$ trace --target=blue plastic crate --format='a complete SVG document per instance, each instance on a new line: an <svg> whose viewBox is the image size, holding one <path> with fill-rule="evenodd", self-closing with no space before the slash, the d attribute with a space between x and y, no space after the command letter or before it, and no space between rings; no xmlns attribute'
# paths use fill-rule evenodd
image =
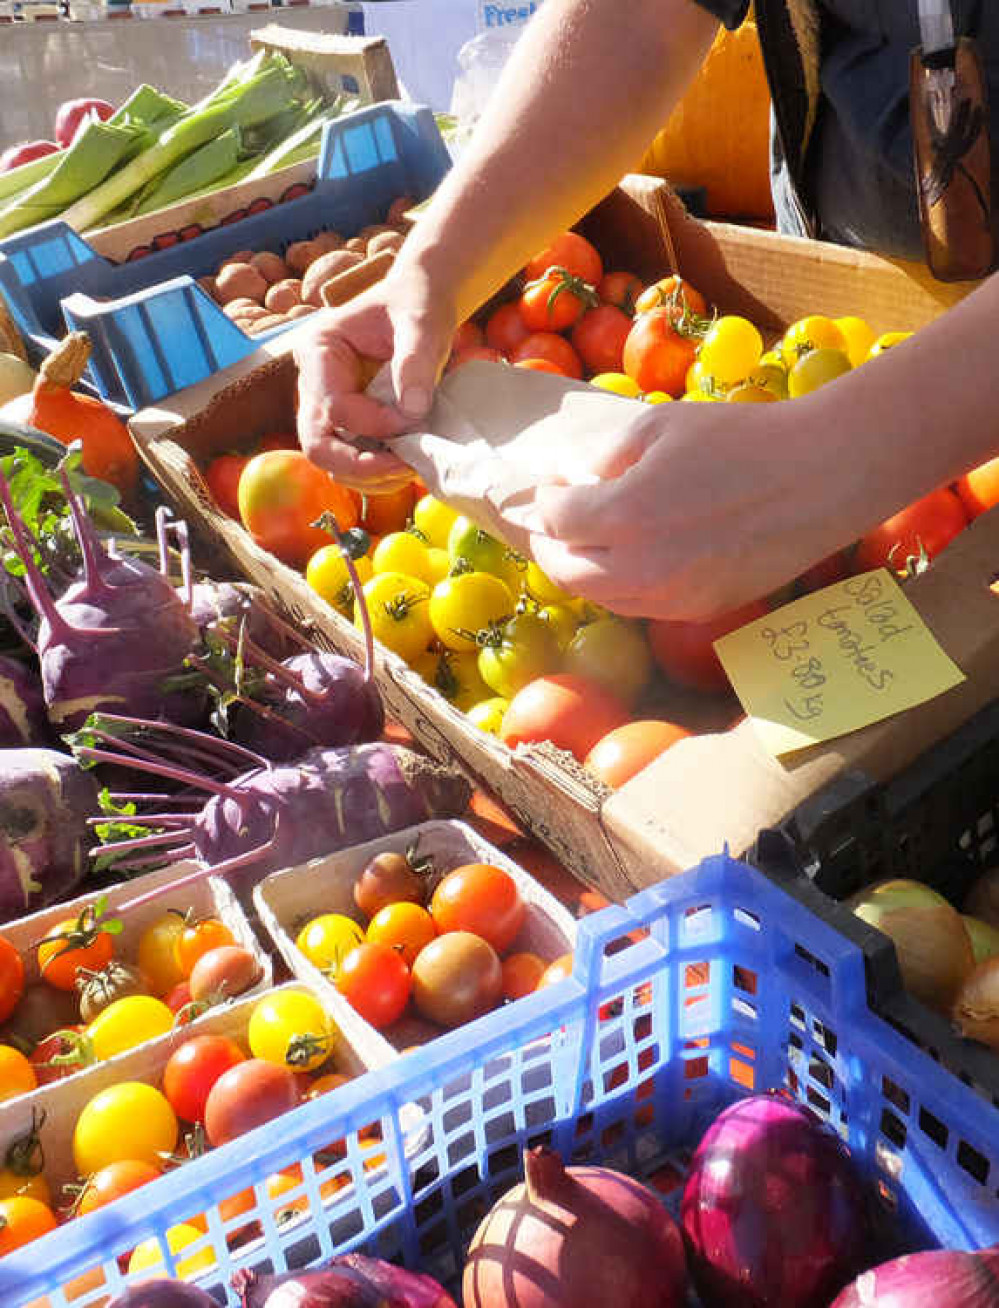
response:
<svg viewBox="0 0 999 1308"><path fill-rule="evenodd" d="M751 1091L786 1086L846 1140L893 1230L921 1242L977 1249L999 1240L999 1114L866 1008L865 952L760 873L722 855L580 923L574 977L451 1034L281 1119L0 1261L0 1302L12 1308L45 1294L53 1308L67 1302L59 1287L100 1266L110 1288L123 1284L117 1258L147 1237L161 1237L170 1225L204 1212L209 1230L182 1257L210 1249L218 1264L200 1282L220 1295L237 1267L283 1270L324 1260L334 1253L358 1248L428 1270L454 1286L469 1238L491 1203L519 1178L522 1147L547 1142L572 1161L600 1162L646 1178L678 1166L722 1107ZM227 1223L229 1231L255 1216L263 1233L241 1249L228 1249L218 1202L253 1184L257 1208ZM301 1184L279 1200L268 1201L260 1183L295 1162L301 1164ZM399 1112L416 1101L428 1127L417 1149L406 1151ZM383 1163L374 1169L357 1133L373 1120L381 1123ZM274 1213L300 1192L310 1198L309 1212L279 1228ZM342 1136L346 1154L328 1166L315 1165L312 1155ZM350 1183L324 1202L320 1194L336 1177ZM97 1287L71 1301L79 1308L108 1291ZM640 927L649 933L633 944L623 938Z"/></svg>
<svg viewBox="0 0 999 1308"><path fill-rule="evenodd" d="M401 102L383 102L344 116L325 127L315 188L302 196L210 230L132 262L115 264L96 254L86 241L58 219L0 242L0 289L22 334L43 353L49 351L68 326L88 331L94 343L90 377L100 394L139 409L243 359L263 341L286 327L251 338L234 325L194 279L214 273L224 258L240 249L283 251L293 242L309 238L328 227L348 236L383 218L391 202L403 193L421 201L432 193L451 162L431 111Z"/></svg>

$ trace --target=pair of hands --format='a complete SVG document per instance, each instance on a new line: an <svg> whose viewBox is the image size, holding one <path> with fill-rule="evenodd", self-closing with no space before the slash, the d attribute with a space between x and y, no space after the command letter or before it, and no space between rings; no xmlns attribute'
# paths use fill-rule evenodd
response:
<svg viewBox="0 0 999 1308"><path fill-rule="evenodd" d="M830 406L831 390L789 403L754 406L680 403L642 407L611 433L593 471L602 479L595 485L540 488L537 500L545 530L531 539L533 557L557 585L624 615L686 620L707 618L773 591L813 563L848 542L879 517L879 507L865 494L855 434L842 419L849 377L836 386L837 408ZM454 314L405 279L390 279L343 310L319 316L296 350L300 373L299 431L306 454L344 483L366 490L391 490L413 475L395 456L343 437L369 437L385 443L424 419L456 325ZM390 362L399 408L379 403L364 393L373 362Z"/></svg>

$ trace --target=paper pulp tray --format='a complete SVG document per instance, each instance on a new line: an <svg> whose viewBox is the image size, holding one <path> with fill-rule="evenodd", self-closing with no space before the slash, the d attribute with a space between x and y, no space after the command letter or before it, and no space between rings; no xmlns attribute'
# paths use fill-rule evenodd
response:
<svg viewBox="0 0 999 1308"><path fill-rule="evenodd" d="M371 223L382 221L391 202L405 193L422 200L431 194L451 163L431 111L397 101L365 107L325 125L316 185L277 207L251 203L247 182L211 196L219 212L235 219L203 231L191 218L197 200L154 216L158 227L167 220L178 233L140 258L117 263L105 256L113 247L116 257L126 259L132 239L115 227L91 244L58 219L0 241L0 291L22 336L41 354L50 351L67 326L88 332L94 349L88 375L100 394L137 409L214 374L253 352L264 337L251 338L235 325L194 279L216 272L223 259L242 249L283 253L289 245L331 228L348 237ZM264 182L284 187L281 173Z"/></svg>
<svg viewBox="0 0 999 1308"><path fill-rule="evenodd" d="M781 764L766 754L747 722L725 731L735 709L695 694L676 692L668 711L701 735L682 741L612 796L569 758L547 747L510 750L480 731L392 654L379 651L376 676L388 711L441 760L459 761L479 785L497 793L519 822L544 841L577 876L615 899L691 865L726 842L735 853L748 849L761 827L780 826L810 800L812 844L822 857L839 845L823 845L817 811L842 809L842 796L826 788L848 782L850 802L875 806L886 784L968 723L999 694L999 602L989 589L999 555L999 512L978 518L906 592L944 648L968 676L965 683L925 705ZM712 302L747 315L773 332L808 312L863 314L877 331L920 327L958 299L967 289L933 282L923 268L819 243L692 219L680 209L665 182L632 176L589 215L583 227L596 239L610 266L628 266L649 280L677 266ZM294 414L296 376L291 351L297 334L292 330L219 375L135 417L131 425L142 455L181 513L201 525L316 643L361 658L361 635L312 592L303 578L255 546L241 526L218 512L198 471L213 455L250 442L269 430L285 430ZM870 836L884 844L896 837L886 824L875 824ZM936 844L956 842L962 832L941 826Z"/></svg>
<svg viewBox="0 0 999 1308"><path fill-rule="evenodd" d="M465 824L458 821L441 820L427 822L306 864L270 875L255 888L253 897L258 916L293 973L315 988L329 993L331 1009L340 1028L347 1033L365 1028L368 1038L387 1042L391 1049L401 1051L444 1033L442 1029L413 1014L380 1034L372 1029L328 979L295 945L299 932L312 918L325 913L345 914L364 927L367 921L354 902L353 887L369 860L386 850L404 853L415 845L419 856L432 857L435 873L442 874L466 863L485 862L504 868L516 883L527 909L523 928L506 953L533 952L549 962L575 949L576 922L566 908L527 872Z"/></svg>

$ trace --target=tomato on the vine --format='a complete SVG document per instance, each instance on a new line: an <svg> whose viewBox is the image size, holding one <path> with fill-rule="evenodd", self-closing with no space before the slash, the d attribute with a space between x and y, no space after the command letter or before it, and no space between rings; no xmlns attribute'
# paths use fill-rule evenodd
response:
<svg viewBox="0 0 999 1308"><path fill-rule="evenodd" d="M815 315L803 317L790 325L781 340L778 349L786 367L790 369L806 354L814 350L827 348L848 353L848 343L844 333L834 320L824 315Z"/></svg>
<svg viewBox="0 0 999 1308"><path fill-rule="evenodd" d="M511 358L516 363L521 361L538 360L552 364L563 372L565 376L578 380L583 378L583 368L581 360L572 345L563 337L553 333L540 331L533 333L524 339L513 352Z"/></svg>
<svg viewBox="0 0 999 1308"><path fill-rule="evenodd" d="M723 691L731 688L728 678L713 646L714 642L730 632L764 615L769 610L766 601L757 600L703 622L653 620L647 625L648 637L654 655L662 671L675 683L704 691Z"/></svg>
<svg viewBox="0 0 999 1308"><path fill-rule="evenodd" d="M516 602L510 589L500 578L490 573L475 571L448 577L435 587L430 597L429 616L434 635L448 648L457 651L478 651L477 633L510 618L515 611Z"/></svg>
<svg viewBox="0 0 999 1308"><path fill-rule="evenodd" d="M578 278L563 270L552 268L536 280L527 283L519 302L519 312L529 332L562 332L577 323L587 307L597 304L595 292Z"/></svg>
<svg viewBox="0 0 999 1308"><path fill-rule="evenodd" d="M408 1004L411 988L410 971L404 960L394 948L379 942L367 941L354 949L347 957L337 975L335 983L340 992L363 1018L378 1030L388 1027L402 1016Z"/></svg>
<svg viewBox="0 0 999 1308"><path fill-rule="evenodd" d="M341 485L298 450L270 450L252 457L239 480L238 501L240 520L258 545L292 567L304 567L313 552L329 543L329 533L312 525L327 511L334 516L341 531L356 527L359 520L358 501L353 492Z"/></svg>
<svg viewBox="0 0 999 1308"><path fill-rule="evenodd" d="M536 280L553 267L562 268L593 286L597 286L603 278L603 263L598 251L587 239L575 232L568 231L559 235L547 246L530 259L525 266L525 275L528 281Z"/></svg>
<svg viewBox="0 0 999 1308"><path fill-rule="evenodd" d="M509 357L530 334L522 316L518 302L514 301L499 306L490 317L485 326L485 341L488 346Z"/></svg>
<svg viewBox="0 0 999 1308"><path fill-rule="evenodd" d="M571 342L588 372L599 374L620 372L623 366L624 349L633 325L632 320L625 312L609 304L603 304L584 313L573 328Z"/></svg>
<svg viewBox="0 0 999 1308"><path fill-rule="evenodd" d="M498 953L506 952L522 929L527 910L516 882L506 870L491 863L477 862L455 867L437 885L430 902L430 914L437 929L442 935L449 932L466 931L485 939Z"/></svg>
<svg viewBox="0 0 999 1308"><path fill-rule="evenodd" d="M217 505L226 515L239 521L238 489L243 470L249 461L249 456L231 453L216 456L207 467L205 473L205 481Z"/></svg>
<svg viewBox="0 0 999 1308"><path fill-rule="evenodd" d="M645 285L635 274L624 271L605 273L597 287L597 294L602 303L612 305L631 317L635 316L638 298L644 293Z"/></svg>
<svg viewBox="0 0 999 1308"><path fill-rule="evenodd" d="M178 1117L189 1123L203 1122L205 1105L209 1094L216 1081L232 1067L244 1061L245 1056L234 1040L220 1035L203 1035L189 1038L170 1055L163 1072L163 1091Z"/></svg>
<svg viewBox="0 0 999 1308"><path fill-rule="evenodd" d="M385 572L372 577L362 588L375 638L406 661L411 662L427 647L433 635L430 613L430 588L424 581L395 572ZM354 625L362 628L361 612L355 612Z"/></svg>
<svg viewBox="0 0 999 1308"><path fill-rule="evenodd" d="M493 695L510 699L527 683L546 673L555 671L562 660L556 633L546 620L533 613L517 614L501 627L494 628L480 637L482 647L478 655L478 668L483 681Z"/></svg>
<svg viewBox="0 0 999 1308"><path fill-rule="evenodd" d="M638 316L631 327L623 349L623 365L625 373L632 378L643 392L660 390L673 395L682 394L688 370L696 358L696 344L694 340L678 331L671 310L658 309Z"/></svg>
<svg viewBox="0 0 999 1308"><path fill-rule="evenodd" d="M881 567L887 567L903 573L924 559L932 560L967 526L968 518L960 498L950 488L941 488L906 507L864 535L858 544L854 558L854 571L862 572Z"/></svg>
<svg viewBox="0 0 999 1308"><path fill-rule="evenodd" d="M12 943L4 937L0 936L0 1023L4 1022L11 1016L19 1001L24 989L24 965L19 953Z"/></svg>
<svg viewBox="0 0 999 1308"><path fill-rule="evenodd" d="M175 942L175 956L177 964L184 978L189 978L195 964L203 955L216 948L233 945L237 943L231 930L218 918L192 919L185 923Z"/></svg>

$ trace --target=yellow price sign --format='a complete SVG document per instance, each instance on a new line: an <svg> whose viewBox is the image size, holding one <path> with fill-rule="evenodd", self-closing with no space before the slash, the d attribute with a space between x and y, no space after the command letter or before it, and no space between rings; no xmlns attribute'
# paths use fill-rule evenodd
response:
<svg viewBox="0 0 999 1308"><path fill-rule="evenodd" d="M767 749L777 757L838 737L925 702L963 682L964 674L942 649L889 570L881 569L845 580L801 598L716 641L715 648L741 702Z"/></svg>

